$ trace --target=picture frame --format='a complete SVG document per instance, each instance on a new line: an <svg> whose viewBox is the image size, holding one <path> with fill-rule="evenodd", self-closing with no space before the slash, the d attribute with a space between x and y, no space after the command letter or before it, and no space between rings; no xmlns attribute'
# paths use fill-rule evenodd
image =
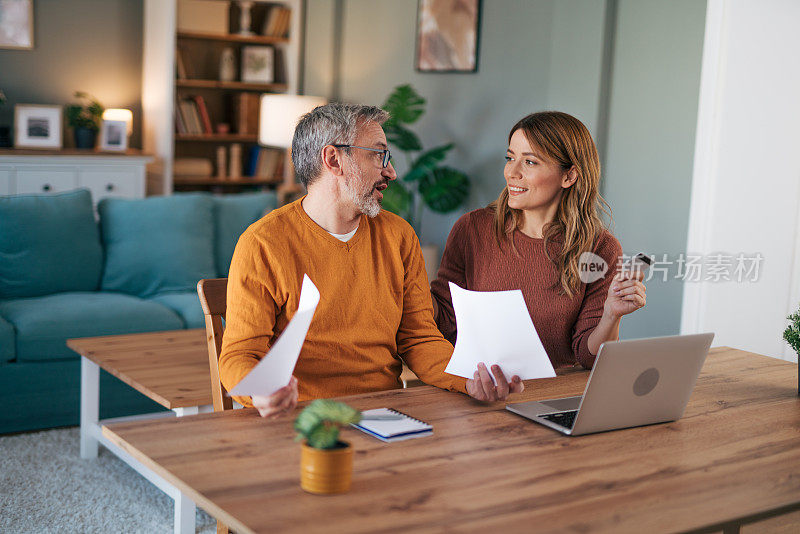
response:
<svg viewBox="0 0 800 534"><path fill-rule="evenodd" d="M127 121L103 120L101 130L100 151L125 152L128 148Z"/></svg>
<svg viewBox="0 0 800 534"><path fill-rule="evenodd" d="M418 0L417 26L415 56L415 70L424 73L473 73L478 71L479 43L482 0Z"/></svg>
<svg viewBox="0 0 800 534"><path fill-rule="evenodd" d="M62 124L62 116L63 112L61 106L25 104L16 104L15 109L15 133L14 144L15 148L61 149L63 136Z"/></svg>
<svg viewBox="0 0 800 534"><path fill-rule="evenodd" d="M261 83L266 84L274 82L274 74L275 52L273 48L269 46L243 46L241 52L241 81L247 83Z"/></svg>
<svg viewBox="0 0 800 534"><path fill-rule="evenodd" d="M23 50L34 49L33 5L33 0L0 0L0 48L5 49L19 49Z"/></svg>

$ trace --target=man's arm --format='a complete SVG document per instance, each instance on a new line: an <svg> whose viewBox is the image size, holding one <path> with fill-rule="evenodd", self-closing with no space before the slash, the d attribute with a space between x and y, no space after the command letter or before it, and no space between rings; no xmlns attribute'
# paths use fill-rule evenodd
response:
<svg viewBox="0 0 800 534"><path fill-rule="evenodd" d="M401 251L404 267L403 296L403 311L396 338L398 352L409 367L425 383L453 391L466 392L466 379L443 372L453 352L453 346L444 339L433 321L433 312L431 296L421 250L417 238L409 228L409 235L406 242L401 243Z"/></svg>
<svg viewBox="0 0 800 534"><path fill-rule="evenodd" d="M226 324L219 364L220 378L225 388L229 391L251 371L269 349L274 333L274 328L278 307L270 287L275 285L270 272L265 262L265 254L258 242L251 234L245 233L240 239L235 249L229 273L227 295ZM236 401L245 406L254 406L250 397L233 397Z"/></svg>

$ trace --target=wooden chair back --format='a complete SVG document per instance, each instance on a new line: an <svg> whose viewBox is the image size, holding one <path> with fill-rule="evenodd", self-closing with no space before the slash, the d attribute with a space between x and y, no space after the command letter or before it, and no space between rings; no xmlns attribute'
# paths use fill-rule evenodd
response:
<svg viewBox="0 0 800 534"><path fill-rule="evenodd" d="M214 412L233 409L232 400L221 383L219 373L219 357L221 353L223 333L223 323L226 311L227 277L218 279L204 279L199 281L197 287L198 295L204 312L208 347L212 395Z"/></svg>

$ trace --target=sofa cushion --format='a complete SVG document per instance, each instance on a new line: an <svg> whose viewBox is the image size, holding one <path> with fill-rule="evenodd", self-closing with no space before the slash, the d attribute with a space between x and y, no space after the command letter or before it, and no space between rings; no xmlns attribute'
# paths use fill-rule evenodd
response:
<svg viewBox="0 0 800 534"><path fill-rule="evenodd" d="M0 299L32 297L67 291L92 291L98 289L102 268L103 254L99 237L98 227L95 221L90 191L83 189L60 194L0 196Z"/></svg>
<svg viewBox="0 0 800 534"><path fill-rule="evenodd" d="M234 249L240 236L247 227L259 219L268 212L276 208L278 199L274 193L264 192L260 193L249 193L214 196L215 226L215 254L217 274L221 277L227 277Z"/></svg>
<svg viewBox="0 0 800 534"><path fill-rule="evenodd" d="M101 233L106 255L105 267L101 286L104 291L116 291L145 298L166 291L192 291L200 279L217 277L214 262L213 202L210 194L188 193L134 200L118 199L103 199L98 206L101 223Z"/></svg>
<svg viewBox="0 0 800 534"><path fill-rule="evenodd" d="M182 318L185 328L205 328L205 322L204 316L197 292L193 291L191 292L185 292L163 293L150 298L149 300L156 302L172 310Z"/></svg>
<svg viewBox="0 0 800 534"><path fill-rule="evenodd" d="M66 346L66 340L70 338L182 329L184 323L173 311L157 303L118 293L92 292L72 292L31 298L0 301L0 314L16 328L16 355L18 361L29 361L77 358L77 354Z"/></svg>
<svg viewBox="0 0 800 534"><path fill-rule="evenodd" d="M51 362L20 362L4 366L0 375L0 421L0 433L26 431L63 426L74 426L80 423L80 386L81 368L80 361L74 359ZM166 409L102 369L99 374L99 419L162 411ZM28 529L15 529L22 532ZM9 523L4 518L3 524Z"/></svg>
<svg viewBox="0 0 800 534"><path fill-rule="evenodd" d="M15 358L15 332L13 326L1 317L0 318L0 363L11 361Z"/></svg>

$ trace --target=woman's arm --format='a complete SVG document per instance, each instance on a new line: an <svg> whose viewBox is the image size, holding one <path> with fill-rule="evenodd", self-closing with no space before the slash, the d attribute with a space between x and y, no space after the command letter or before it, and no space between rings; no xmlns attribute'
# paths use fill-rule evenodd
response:
<svg viewBox="0 0 800 534"><path fill-rule="evenodd" d="M454 344L457 336L455 316L448 283L452 282L466 289L465 261L467 250L467 229L468 223L468 214L461 217L452 228L447 240L441 263L436 278L431 284L431 293L434 305L434 316L437 326L444 337L449 341Z"/></svg>
<svg viewBox="0 0 800 534"><path fill-rule="evenodd" d="M641 281L642 273L638 273L637 277L631 278L631 272L625 273L625 276L613 275L617 270L622 253L622 248L618 240L609 232L603 232L593 253L604 259L608 266L608 271L603 278L587 284L580 310L573 329L573 339L572 346L577 362L586 368L591 368L602 343L618 339L622 316L642 307L645 302L645 287Z"/></svg>
<svg viewBox="0 0 800 534"><path fill-rule="evenodd" d="M603 314L599 322L589 336L588 341L588 348L592 355L596 355L599 351L601 344L607 341L615 341L619 339L619 330L622 316L633 312L642 307L646 304L646 288L642 281L644 274L640 271L632 272L626 271L615 276L609 288L604 306Z"/></svg>

